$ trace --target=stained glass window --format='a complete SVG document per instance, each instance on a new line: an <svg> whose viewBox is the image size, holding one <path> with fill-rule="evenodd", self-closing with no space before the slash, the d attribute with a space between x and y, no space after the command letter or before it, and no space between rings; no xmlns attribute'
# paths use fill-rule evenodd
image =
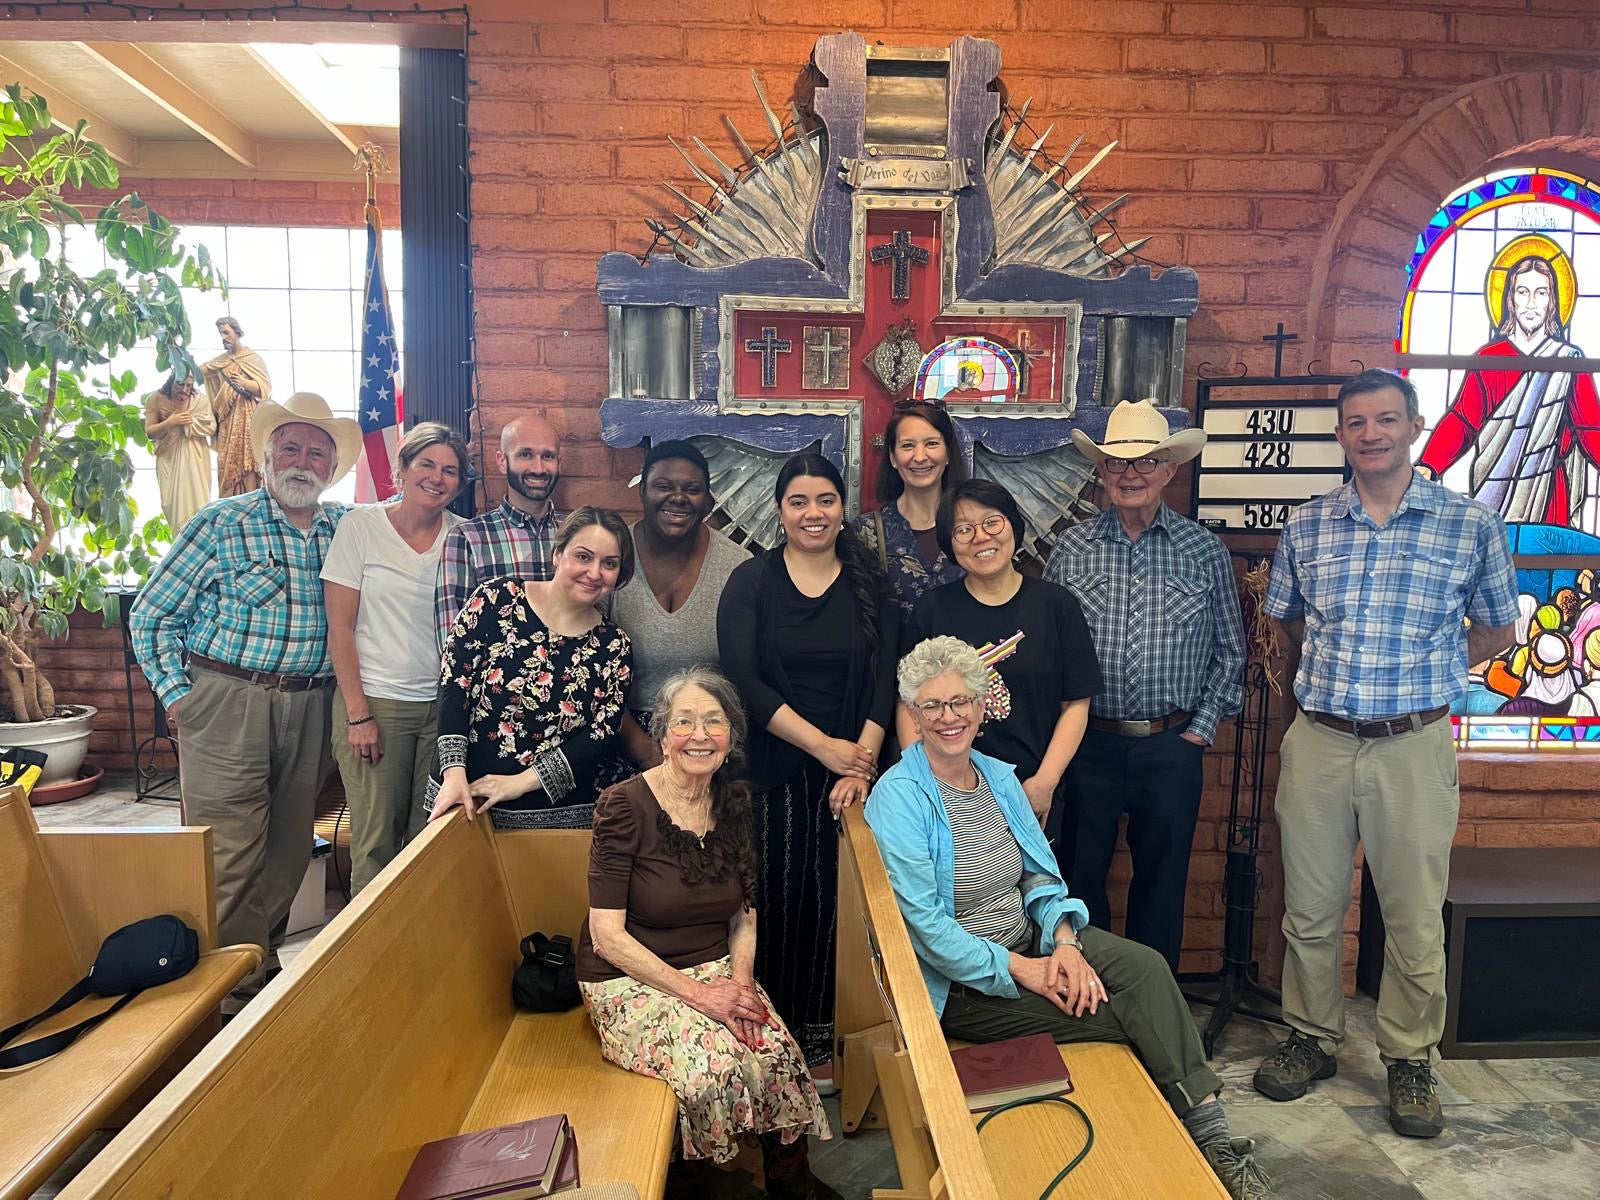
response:
<svg viewBox="0 0 1600 1200"><path fill-rule="evenodd" d="M1418 466L1502 514L1517 562L1522 595L1515 648L1489 662L1474 665L1471 691L1459 707L1458 732L1464 746L1600 746L1600 409L1595 375L1585 359L1600 356L1600 184L1563 171L1524 167L1497 172L1467 184L1445 200L1416 241L1396 340L1403 368L1417 386L1426 431L1419 445Z"/></svg>

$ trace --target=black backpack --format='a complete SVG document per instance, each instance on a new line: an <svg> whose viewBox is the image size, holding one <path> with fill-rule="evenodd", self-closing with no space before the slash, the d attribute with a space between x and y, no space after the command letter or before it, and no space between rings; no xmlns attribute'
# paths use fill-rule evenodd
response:
<svg viewBox="0 0 1600 1200"><path fill-rule="evenodd" d="M523 961L514 974L512 992L515 1005L520 1009L539 1012L555 1012L568 1011L582 1003L576 979L575 956L571 939L563 934L550 937L536 931L521 940Z"/></svg>
<svg viewBox="0 0 1600 1200"><path fill-rule="evenodd" d="M10 1049L0 1050L0 1070L31 1064L61 1052L82 1034L128 1004L142 990L178 979L193 969L199 958L197 933L176 916L165 915L134 922L109 935L100 948L89 975L72 986L62 997L42 1012L0 1032L0 1046L4 1046L35 1024L68 1008L90 994L121 997L112 1007L71 1027Z"/></svg>

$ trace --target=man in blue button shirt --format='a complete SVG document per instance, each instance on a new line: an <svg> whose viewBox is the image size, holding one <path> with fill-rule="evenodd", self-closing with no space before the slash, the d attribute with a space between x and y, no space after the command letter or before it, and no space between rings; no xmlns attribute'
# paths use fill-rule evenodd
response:
<svg viewBox="0 0 1600 1200"><path fill-rule="evenodd" d="M1456 756L1447 712L1467 688L1467 667L1510 644L1518 611L1516 579L1504 527L1492 510L1419 475L1411 465L1410 448L1424 429L1412 383L1387 371L1368 369L1340 388L1336 437L1353 472L1351 482L1294 510L1285 526L1272 570L1264 610L1300 657L1292 676L1299 711L1283 740L1276 804L1285 879L1283 1010L1291 1035L1257 1070L1253 1085L1274 1100L1295 1100L1316 1080L1333 1076L1344 1035L1341 977L1344 916L1349 905L1353 856L1359 841L1382 908L1387 941L1377 1016L1377 1044L1388 1070L1389 1122L1402 1136L1435 1137L1444 1127L1432 1072L1445 1015L1442 907L1459 805Z"/></svg>

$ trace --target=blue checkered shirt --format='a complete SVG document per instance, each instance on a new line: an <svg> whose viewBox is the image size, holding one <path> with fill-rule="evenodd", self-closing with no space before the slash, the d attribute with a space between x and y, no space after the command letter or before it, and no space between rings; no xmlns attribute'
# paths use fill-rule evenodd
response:
<svg viewBox="0 0 1600 1200"><path fill-rule="evenodd" d="M159 700L168 707L192 688L185 657L192 653L246 669L300 676L331 676L321 569L338 522L350 506L329 502L320 504L308 532L294 527L265 488L209 503L188 522L139 593L129 620L134 651Z"/></svg>
<svg viewBox="0 0 1600 1200"><path fill-rule="evenodd" d="M544 581L553 578L553 544L556 530L567 515L551 505L542 518L535 518L511 504L509 498L493 509L458 525L446 535L439 564L435 602L436 633L441 651L457 615L478 585L505 576Z"/></svg>
<svg viewBox="0 0 1600 1200"><path fill-rule="evenodd" d="M1467 691L1467 641L1463 616L1482 626L1512 625L1518 616L1516 576L1502 520L1486 506L1415 475L1392 518L1380 528L1365 512L1353 483L1297 507L1285 525L1273 565L1264 607L1267 615L1278 620L1305 619L1305 637L1294 693L1302 708L1355 720L1374 720L1427 711L1452 702Z"/></svg>
<svg viewBox="0 0 1600 1200"><path fill-rule="evenodd" d="M1239 710L1242 700L1240 678L1245 652L1237 587L1227 551L1216 535L1162 505L1151 525L1137 540L1129 540L1114 509L1064 531L1058 538L1045 571L1045 578L1069 588L1078 600L1093 637L1106 689L1090 701L1093 715L1118 720L1152 719L1180 709L1195 713L1188 730L1210 743L1221 721Z"/></svg>

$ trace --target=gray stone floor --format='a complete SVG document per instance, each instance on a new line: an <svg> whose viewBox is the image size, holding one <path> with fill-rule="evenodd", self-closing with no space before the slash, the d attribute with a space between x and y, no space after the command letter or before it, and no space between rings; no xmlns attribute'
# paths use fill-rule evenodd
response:
<svg viewBox="0 0 1600 1200"><path fill-rule="evenodd" d="M1465 1060L1440 1063L1438 1073L1448 1124L1441 1138L1426 1143L1397 1137L1386 1124L1385 1074L1374 1047L1374 1004L1362 995L1348 1004L1349 1044L1340 1061L1340 1072L1299 1102L1278 1105L1256 1094L1248 1084L1255 1065L1279 1036L1276 1028L1239 1018L1223 1034L1217 1061L1234 1133L1253 1137L1281 1200L1600 1200L1600 1058ZM865 1132L814 1144L813 1159L817 1173L850 1200L863 1200L874 1187L894 1187L898 1181L887 1133ZM165 825L179 821L175 806L131 802L131 788L120 780L91 797L35 811L41 825ZM97 1136L34 1200L53 1196L105 1141ZM314 936L314 931L292 938L282 957L287 961ZM827 1103L836 1128L837 1103ZM1197 1019L1204 1021L1208 1011L1196 1005Z"/></svg>

